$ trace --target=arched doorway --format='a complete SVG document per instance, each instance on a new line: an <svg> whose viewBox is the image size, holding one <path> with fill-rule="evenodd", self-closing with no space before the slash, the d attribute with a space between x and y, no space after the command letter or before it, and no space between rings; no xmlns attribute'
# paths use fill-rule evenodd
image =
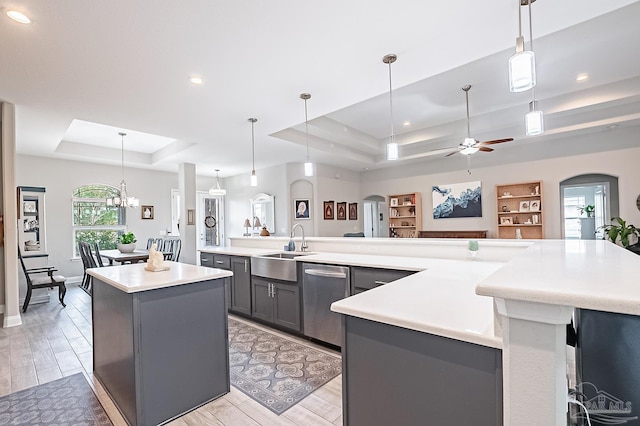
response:
<svg viewBox="0 0 640 426"><path fill-rule="evenodd" d="M387 213L386 197L379 195L371 195L363 199L363 215L364 231L365 237L387 237L388 220Z"/></svg>
<svg viewBox="0 0 640 426"><path fill-rule="evenodd" d="M560 193L562 238L567 239L602 239L601 227L609 223L612 217L619 217L618 177L602 174L585 174L570 178L560 182ZM588 206L592 206L593 212L588 214L589 209L584 209Z"/></svg>

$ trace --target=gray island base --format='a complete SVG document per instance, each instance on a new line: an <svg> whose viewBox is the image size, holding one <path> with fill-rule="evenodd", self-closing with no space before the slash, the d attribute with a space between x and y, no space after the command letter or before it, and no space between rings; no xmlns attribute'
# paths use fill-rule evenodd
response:
<svg viewBox="0 0 640 426"><path fill-rule="evenodd" d="M92 274L94 278L92 303L93 311L93 357L94 373L130 425L155 425L164 423L225 394L230 391L228 352L228 337L224 279L215 279L135 292L126 292ZM115 268L135 267L139 265L127 265Z"/></svg>
<svg viewBox="0 0 640 426"><path fill-rule="evenodd" d="M437 425L441 426L480 425L486 426L503 424L502 403L502 355L499 349L484 346L350 316L344 314L343 321L345 332L343 346L343 424L351 426L396 425L411 426Z"/></svg>

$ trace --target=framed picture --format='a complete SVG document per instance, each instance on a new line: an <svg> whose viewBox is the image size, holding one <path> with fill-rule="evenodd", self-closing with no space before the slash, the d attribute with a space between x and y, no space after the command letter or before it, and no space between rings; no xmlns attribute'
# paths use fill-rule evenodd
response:
<svg viewBox="0 0 640 426"><path fill-rule="evenodd" d="M531 200L529 204L529 210L532 211L539 211L540 209L540 201L538 200Z"/></svg>
<svg viewBox="0 0 640 426"><path fill-rule="evenodd" d="M142 205L141 208L141 219L154 219L154 207L151 205Z"/></svg>
<svg viewBox="0 0 640 426"><path fill-rule="evenodd" d="M334 218L334 201L324 201L323 206L323 210L324 220L333 220Z"/></svg>
<svg viewBox="0 0 640 426"><path fill-rule="evenodd" d="M23 212L26 213L37 213L37 206L36 201L24 201L23 204Z"/></svg>
<svg viewBox="0 0 640 426"><path fill-rule="evenodd" d="M345 202L338 202L337 204L336 202L337 216L337 220L346 220L347 216L347 203Z"/></svg>
<svg viewBox="0 0 640 426"><path fill-rule="evenodd" d="M436 185L432 187L433 219L441 219L471 217L482 217L482 192L481 181L470 181L461 183Z"/></svg>
<svg viewBox="0 0 640 426"><path fill-rule="evenodd" d="M398 206L398 198L391 198L390 201L390 206Z"/></svg>
<svg viewBox="0 0 640 426"><path fill-rule="evenodd" d="M310 213L310 199L294 199L294 215L296 220L307 220L311 218Z"/></svg>
<svg viewBox="0 0 640 426"><path fill-rule="evenodd" d="M195 225L195 209L188 209L187 212L187 225Z"/></svg>
<svg viewBox="0 0 640 426"><path fill-rule="evenodd" d="M513 223L513 218L510 216L502 216L500 219L500 224L503 225L512 225Z"/></svg>
<svg viewBox="0 0 640 426"><path fill-rule="evenodd" d="M357 207L358 203L349 203L349 208L348 219L351 220L357 220Z"/></svg>
<svg viewBox="0 0 640 426"><path fill-rule="evenodd" d="M530 201L526 200L527 201L520 201L519 207L519 211L522 212L528 212L530 209Z"/></svg>

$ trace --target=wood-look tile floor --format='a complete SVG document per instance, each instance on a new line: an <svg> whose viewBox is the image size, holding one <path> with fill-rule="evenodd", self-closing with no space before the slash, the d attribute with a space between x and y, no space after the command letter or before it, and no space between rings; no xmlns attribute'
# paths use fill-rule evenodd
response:
<svg viewBox="0 0 640 426"><path fill-rule="evenodd" d="M76 285L70 284L65 299L67 308L62 308L53 294L50 303L31 305L22 317L23 325L9 328L0 328L0 396L14 392L79 372L85 375L115 426L127 424L98 381L93 378L92 355L91 298ZM195 410L169 423L177 426L192 425L227 425L231 426L254 425L342 425L342 394L341 375L337 377L279 416L253 400L232 386L230 393ZM306 344L333 354L337 353L302 339L297 339ZM263 327L274 334L278 331ZM233 317L241 321L246 319ZM262 327L252 322L253 326Z"/></svg>

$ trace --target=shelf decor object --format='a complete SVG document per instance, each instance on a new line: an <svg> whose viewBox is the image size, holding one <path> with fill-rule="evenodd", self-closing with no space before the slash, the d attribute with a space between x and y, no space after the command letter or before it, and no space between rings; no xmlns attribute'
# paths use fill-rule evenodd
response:
<svg viewBox="0 0 640 426"><path fill-rule="evenodd" d="M387 196L389 208L389 237L394 238L417 238L422 228L422 205L421 194L417 192L415 193L395 194Z"/></svg>
<svg viewBox="0 0 640 426"><path fill-rule="evenodd" d="M518 238L527 239L540 239L544 238L544 215L542 201L542 181L533 181L521 183L500 185L496 185L496 199L497 223L497 238L508 239L514 239Z"/></svg>

